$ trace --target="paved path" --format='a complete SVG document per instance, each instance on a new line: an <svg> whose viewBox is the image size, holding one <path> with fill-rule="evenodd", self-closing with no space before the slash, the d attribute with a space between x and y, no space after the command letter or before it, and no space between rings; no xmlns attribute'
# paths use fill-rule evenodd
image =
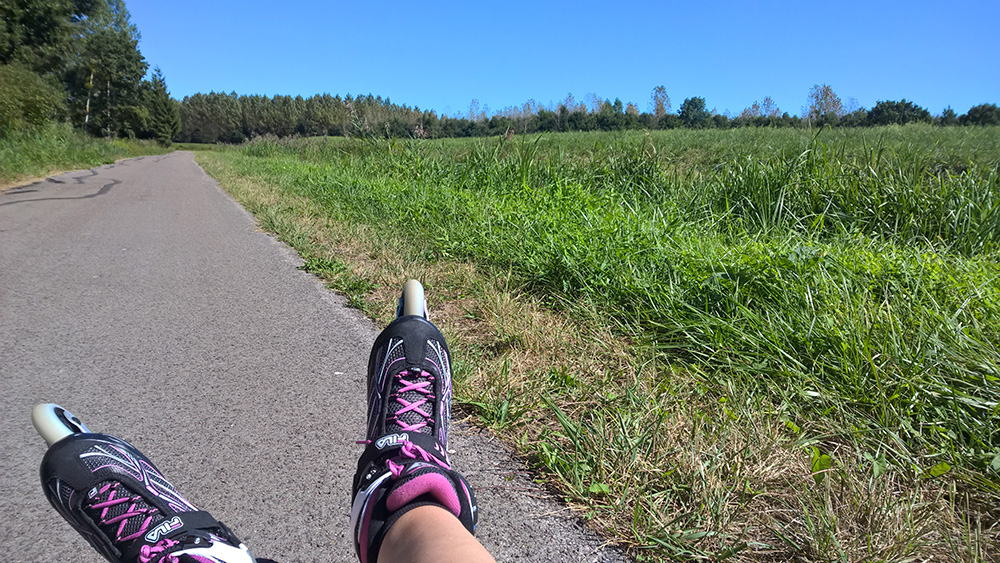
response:
<svg viewBox="0 0 1000 563"><path fill-rule="evenodd" d="M302 262L294 252L255 228L254 220L193 162L190 153L176 152L63 175L0 194L0 452L0 562L102 561L50 508L41 491L37 471L45 446L29 424L29 411L36 402L58 402L82 418L93 429L123 436L144 451L189 499L228 524L258 555L285 563L300 561L355 562L347 528L350 481L360 449L354 441L363 436L363 392L367 357L377 327L296 266ZM607 548L534 485L500 445L483 432L460 423L453 426L454 463L477 488L481 505L480 539L500 561L619 561L620 553Z"/></svg>

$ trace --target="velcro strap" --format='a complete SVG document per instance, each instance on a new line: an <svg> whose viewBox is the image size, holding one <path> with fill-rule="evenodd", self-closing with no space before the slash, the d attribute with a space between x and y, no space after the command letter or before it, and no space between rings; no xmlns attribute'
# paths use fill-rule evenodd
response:
<svg viewBox="0 0 1000 563"><path fill-rule="evenodd" d="M410 442L446 464L449 462L446 450L438 441L429 435L415 432L402 432L382 436L368 444L358 463L359 468L367 467L369 463L378 461L382 459L390 459L395 457L398 451L402 449L406 442Z"/></svg>

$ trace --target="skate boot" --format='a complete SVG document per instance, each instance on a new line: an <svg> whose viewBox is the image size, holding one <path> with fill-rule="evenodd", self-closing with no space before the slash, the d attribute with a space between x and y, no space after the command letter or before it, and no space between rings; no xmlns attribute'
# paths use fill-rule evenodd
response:
<svg viewBox="0 0 1000 563"><path fill-rule="evenodd" d="M255 559L226 526L204 511L200 511L183 498L142 453L125 441L109 435L89 433L73 433L51 444L43 459L40 472L43 489L52 506L99 552L111 563L254 563Z"/></svg>
<svg viewBox="0 0 1000 563"><path fill-rule="evenodd" d="M433 505L444 508L456 516L468 531L474 533L477 520L476 500L469 483L451 467L447 451L448 430L452 394L450 360L445 340L436 327L422 314L405 314L410 308L404 307L408 295L405 289L399 310L401 314L376 339L370 357L368 369L368 419L365 449L359 461L353 484L351 522L356 551L362 563L375 563L385 534L402 515L418 506Z"/></svg>

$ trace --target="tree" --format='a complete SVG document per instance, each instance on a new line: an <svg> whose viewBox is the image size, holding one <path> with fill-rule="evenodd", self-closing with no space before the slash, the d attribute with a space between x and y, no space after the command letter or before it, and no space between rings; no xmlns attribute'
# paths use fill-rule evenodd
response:
<svg viewBox="0 0 1000 563"><path fill-rule="evenodd" d="M620 99L616 99L614 104L607 100L603 102L596 116L596 124L599 129L606 131L620 130L624 128L625 119L624 112L624 106Z"/></svg>
<svg viewBox="0 0 1000 563"><path fill-rule="evenodd" d="M868 125L868 111L863 108L859 108L846 114L840 118L839 123L840 127L860 127Z"/></svg>
<svg viewBox="0 0 1000 563"><path fill-rule="evenodd" d="M662 118L671 108L671 102L664 86L661 85L654 88L651 95L651 100L653 113L657 119Z"/></svg>
<svg viewBox="0 0 1000 563"><path fill-rule="evenodd" d="M153 73L151 83L150 107L152 130L157 141L166 146L170 146L174 138L181 132L181 115L177 104L169 95L164 78L160 69L156 67Z"/></svg>
<svg viewBox="0 0 1000 563"><path fill-rule="evenodd" d="M93 0L6 0L0 4L0 63L5 64L16 62L40 74L59 76L72 64L74 36L100 3Z"/></svg>
<svg viewBox="0 0 1000 563"><path fill-rule="evenodd" d="M740 113L739 118L745 120L750 120L754 118L762 117L761 105L755 101L750 107L746 108Z"/></svg>
<svg viewBox="0 0 1000 563"><path fill-rule="evenodd" d="M692 128L705 128L711 115L706 109L706 103L704 98L698 97L686 98L679 109L679 116L685 127Z"/></svg>
<svg viewBox="0 0 1000 563"><path fill-rule="evenodd" d="M538 131L555 132L560 131L560 126L558 116L556 113L541 108L536 115L536 130Z"/></svg>
<svg viewBox="0 0 1000 563"><path fill-rule="evenodd" d="M937 117L935 121L937 125L944 126L953 126L959 124L959 120L955 111L949 106L943 110L941 115Z"/></svg>
<svg viewBox="0 0 1000 563"><path fill-rule="evenodd" d="M478 99L473 99L470 104L468 115L468 120L473 121L486 121L488 118L487 112L482 108Z"/></svg>
<svg viewBox="0 0 1000 563"><path fill-rule="evenodd" d="M930 111L902 98L902 101L880 101L868 112L867 119L868 124L873 126L895 124L904 124L912 122L932 122Z"/></svg>
<svg viewBox="0 0 1000 563"><path fill-rule="evenodd" d="M829 85L814 85L810 90L808 96L808 101L809 105L807 110L806 117L811 120L816 120L828 114L839 118L845 114L841 99L835 94ZM832 119L828 116L827 120Z"/></svg>
<svg viewBox="0 0 1000 563"><path fill-rule="evenodd" d="M771 118L776 118L781 115L781 111L771 97L767 95L761 104L761 111L762 117Z"/></svg>
<svg viewBox="0 0 1000 563"><path fill-rule="evenodd" d="M566 107L569 112L577 111L579 105L576 103L574 95L570 91L562 102L561 105Z"/></svg>
<svg viewBox="0 0 1000 563"><path fill-rule="evenodd" d="M964 115L960 119L961 125L1000 125L1000 108L994 104L982 104L974 106Z"/></svg>
<svg viewBox="0 0 1000 563"><path fill-rule="evenodd" d="M61 85L49 77L43 77L20 63L0 65L0 138L4 137L9 131L40 126L63 115L65 98Z"/></svg>
<svg viewBox="0 0 1000 563"><path fill-rule="evenodd" d="M67 74L67 88L73 118L78 125L94 134L132 136L148 128L148 111L143 98L142 85L148 66L138 49L139 32L131 21L123 0L98 0L89 17L79 23L79 37L76 56Z"/></svg>

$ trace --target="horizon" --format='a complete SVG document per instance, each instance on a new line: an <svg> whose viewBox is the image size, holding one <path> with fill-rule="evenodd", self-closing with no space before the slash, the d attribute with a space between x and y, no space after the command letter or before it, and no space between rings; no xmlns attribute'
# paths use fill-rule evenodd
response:
<svg viewBox="0 0 1000 563"><path fill-rule="evenodd" d="M445 116L467 116L474 100L491 115L534 100L540 107L557 107L571 92L579 104L592 96L635 104L640 113L649 111L653 88L664 85L675 114L685 98L703 97L708 109L733 115L770 96L782 112L801 116L811 87L828 83L845 104L870 109L880 100L909 100L938 116L948 106L961 116L975 105L1000 102L1000 42L993 34L993 22L1000 21L1000 4L972 0L949 5L947 14L928 1L873 6L856 2L838 6L839 10L774 1L758 7L717 0L706 5L669 7L631 0L612 9L590 0L569 7L506 3L502 11L490 12L490 7L440 2L435 10L392 1L373 7L309 1L278 9L258 1L198 3L182 0L170 4L133 0L126 5L141 36L139 47L151 69L159 66L176 100L198 93L220 92L262 96L369 95ZM196 37L198 41L175 41L179 37Z"/></svg>

